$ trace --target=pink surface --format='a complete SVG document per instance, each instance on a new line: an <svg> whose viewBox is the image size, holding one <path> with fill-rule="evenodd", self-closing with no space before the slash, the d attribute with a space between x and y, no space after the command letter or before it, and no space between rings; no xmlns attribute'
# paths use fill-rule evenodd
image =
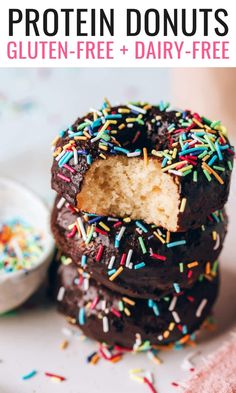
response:
<svg viewBox="0 0 236 393"><path fill-rule="evenodd" d="M198 370L190 380L187 384L188 388L184 393L236 393L236 338L234 338L234 341L224 345L218 350L211 355L208 359L207 363Z"/></svg>

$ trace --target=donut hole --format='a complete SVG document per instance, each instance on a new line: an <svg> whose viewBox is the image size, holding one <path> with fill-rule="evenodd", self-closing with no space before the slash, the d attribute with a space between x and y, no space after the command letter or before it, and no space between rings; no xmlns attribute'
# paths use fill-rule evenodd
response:
<svg viewBox="0 0 236 393"><path fill-rule="evenodd" d="M179 210L179 196L177 179L168 174L162 172L160 163L155 159L149 159L146 166L143 159L138 158L116 157L110 157L105 160L96 160L86 173L83 181L81 190L77 197L77 207L82 210L95 213L99 215L123 217L129 217L132 219L140 219L144 220L148 223L153 223L173 231L177 230L177 222Z"/></svg>

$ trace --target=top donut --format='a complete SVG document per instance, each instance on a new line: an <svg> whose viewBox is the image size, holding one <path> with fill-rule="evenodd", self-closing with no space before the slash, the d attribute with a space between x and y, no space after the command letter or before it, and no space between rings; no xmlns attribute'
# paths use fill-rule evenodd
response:
<svg viewBox="0 0 236 393"><path fill-rule="evenodd" d="M75 123L66 130L60 132L53 142L52 188L55 190L71 204L81 210L103 216L113 216L136 220L141 219L148 223L153 223L173 232L186 230L200 226L212 211L222 209L228 197L231 173L233 165L234 151L227 137L225 128L220 121L212 121L189 110L183 111L170 110L169 105L162 102L158 105L138 102L112 107L106 99L100 110L93 109L85 116L77 119Z"/></svg>

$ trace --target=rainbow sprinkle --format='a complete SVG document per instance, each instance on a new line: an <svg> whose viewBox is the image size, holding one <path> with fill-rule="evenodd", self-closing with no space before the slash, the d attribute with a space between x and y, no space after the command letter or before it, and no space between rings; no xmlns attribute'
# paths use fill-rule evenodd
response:
<svg viewBox="0 0 236 393"><path fill-rule="evenodd" d="M37 371L36 370L32 370L32 371L27 374L26 374L22 376L22 380L26 380L30 379L36 375L37 373Z"/></svg>
<svg viewBox="0 0 236 393"><path fill-rule="evenodd" d="M57 382L62 382L66 380L66 378L60 375L55 374L47 372L43 373L45 374L45 376L49 377L52 381Z"/></svg>
<svg viewBox="0 0 236 393"><path fill-rule="evenodd" d="M149 388L149 390L153 393L157 393L157 391L154 386L153 384L154 382L153 374L151 372L141 369L133 369L129 371L130 378L135 381L137 382L146 384Z"/></svg>

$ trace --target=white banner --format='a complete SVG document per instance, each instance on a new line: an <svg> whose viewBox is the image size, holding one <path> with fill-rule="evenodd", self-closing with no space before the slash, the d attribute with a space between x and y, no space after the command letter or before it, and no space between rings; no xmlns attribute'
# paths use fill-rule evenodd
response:
<svg viewBox="0 0 236 393"><path fill-rule="evenodd" d="M167 0L163 2L152 0L141 2L131 0L119 3L106 0L87 0L83 2L72 0L58 0L45 2L28 0L11 0L0 4L0 67L236 67L236 7L233 1L205 0L199 0L195 3L188 0Z"/></svg>

